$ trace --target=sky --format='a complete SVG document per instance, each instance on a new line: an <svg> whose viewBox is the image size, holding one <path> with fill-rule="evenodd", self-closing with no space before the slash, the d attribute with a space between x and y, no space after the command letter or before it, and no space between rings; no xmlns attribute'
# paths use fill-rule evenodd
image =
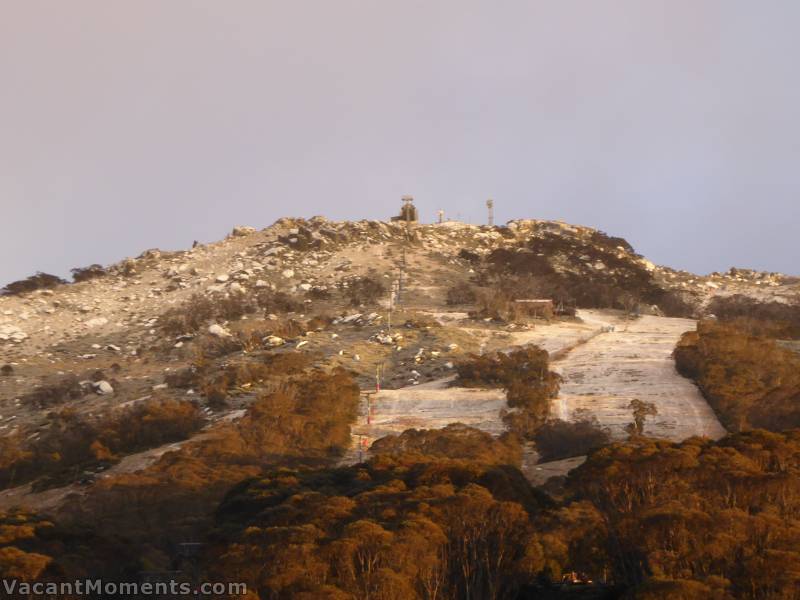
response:
<svg viewBox="0 0 800 600"><path fill-rule="evenodd" d="M177 0L0 0L0 285L42 270L64 276L74 267L115 262L149 248L178 249L223 238L236 224L264 227L284 216L325 216L332 219L386 219L397 212L402 194L413 194L423 221L434 221L439 208L450 218L485 223L485 199L495 199L496 223L518 218L557 219L594 227L629 240L638 251L659 264L705 273L735 266L800 274L800 79L798 75L800 3L793 0L758 2L735 0L297 0L293 2Z"/></svg>

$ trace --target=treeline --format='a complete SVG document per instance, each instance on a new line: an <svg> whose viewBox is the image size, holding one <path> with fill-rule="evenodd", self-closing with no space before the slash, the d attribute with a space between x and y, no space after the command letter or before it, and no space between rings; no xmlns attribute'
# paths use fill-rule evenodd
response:
<svg viewBox="0 0 800 600"><path fill-rule="evenodd" d="M570 474L567 487L573 498L565 510L583 509L593 515L601 533L586 532L571 543L580 545L583 556L570 566L596 574L601 567L608 570L614 581L636 591L636 598L728 599L732 598L789 600L797 598L800 587L800 431L779 434L758 430L729 436L717 442L696 438L677 444L640 438L635 443L617 444L596 451L583 466ZM556 538L569 545L570 536L555 519L553 523Z"/></svg>
<svg viewBox="0 0 800 600"><path fill-rule="evenodd" d="M195 403L167 398L153 398L97 418L87 417L68 408L51 415L46 429L33 437L20 434L0 438L0 489L22 484L39 478L46 477L37 483L37 487L68 484L77 480L83 470L112 464L125 455L185 439L202 427L205 421Z"/></svg>
<svg viewBox="0 0 800 600"><path fill-rule="evenodd" d="M530 515L539 512L547 503L514 467L490 466L475 462L444 459L434 462L383 456L354 467L313 471L277 472L246 484L229 495L217 512L217 528L207 562L211 577L248 582L249 589L262 598L309 600L323 598L350 598L379 600L513 598L525 583L533 580L542 564L543 551Z"/></svg>
<svg viewBox="0 0 800 600"><path fill-rule="evenodd" d="M454 459L422 460L413 455L378 456L365 464L347 468L276 472L239 486L222 503L207 558L208 576L246 582L254 597L277 599L355 598L359 600L474 599L573 597L574 586L558 586L564 574L576 573L591 597L700 600L714 599L795 599L800 579L800 433L776 434L755 430L716 442L697 438L678 444L641 438L600 449L568 477L563 498L555 503L530 487L515 467Z"/></svg>
<svg viewBox="0 0 800 600"><path fill-rule="evenodd" d="M734 296L716 297L710 302L707 311L718 319L724 321L734 321L739 328L744 329L753 334L782 339L800 339L800 299L796 299L792 302L762 301L742 295L732 295Z"/></svg>
<svg viewBox="0 0 800 600"><path fill-rule="evenodd" d="M529 485L518 469L472 451L477 460L449 458L450 451L472 440L479 447L486 440L455 427L448 432L417 432L406 436L407 454L398 445L363 464L340 468L303 461L291 466L268 465L252 444L269 444L267 432L247 434L237 441L217 439L205 448L167 454L156 467L106 483L103 489L75 502L80 508L53 521L16 511L0 515L0 576L49 581L101 575L112 580L136 581L142 571L191 570L179 561L178 543L202 540L201 579L247 582L249 598L282 599L431 600L586 597L700 600L795 600L800 584L800 431L774 433L758 430L731 435L719 441L694 438L678 444L639 437L594 451L583 465L568 475L558 496L550 498ZM565 575L583 585L560 584Z"/></svg>
<svg viewBox="0 0 800 600"><path fill-rule="evenodd" d="M753 333L739 324L710 321L700 321L696 331L684 334L674 352L677 369L683 375L695 381L725 427L732 431L761 428L777 431L800 427L800 356L780 346L772 339Z"/></svg>

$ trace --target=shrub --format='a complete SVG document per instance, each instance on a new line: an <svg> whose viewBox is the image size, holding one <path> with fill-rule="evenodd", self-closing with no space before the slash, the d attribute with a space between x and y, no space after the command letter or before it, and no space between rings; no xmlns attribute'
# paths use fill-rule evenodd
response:
<svg viewBox="0 0 800 600"><path fill-rule="evenodd" d="M373 276L364 276L350 280L343 289L345 295L352 306L359 306L376 304L381 297L386 293L386 289L382 281Z"/></svg>
<svg viewBox="0 0 800 600"><path fill-rule="evenodd" d="M60 405L70 400L81 398L85 392L84 388L80 384L80 380L76 375L68 374L48 381L20 398L23 404L29 404L41 409Z"/></svg>
<svg viewBox="0 0 800 600"><path fill-rule="evenodd" d="M73 280L76 283L82 282L101 277L106 274L106 270L99 264L93 264L89 266L81 268L75 268L71 269Z"/></svg>
<svg viewBox="0 0 800 600"><path fill-rule="evenodd" d="M313 287L307 291L306 296L309 299L317 301L327 300L331 299L332 295L328 289L319 287Z"/></svg>
<svg viewBox="0 0 800 600"><path fill-rule="evenodd" d="M205 295L195 294L182 304L165 311L159 319L160 328L167 335L178 335L196 332L215 316L214 302L210 297Z"/></svg>
<svg viewBox="0 0 800 600"><path fill-rule="evenodd" d="M551 420L544 424L536 433L533 439L540 457L540 462L545 462L585 455L594 449L606 445L611 441L609 432L601 427L596 417L592 417L574 422L568 422L558 419Z"/></svg>
<svg viewBox="0 0 800 600"><path fill-rule="evenodd" d="M716 297L709 303L708 312L714 314L718 319L726 321L737 321L741 327L745 327L753 334L779 338L800 338L800 302L787 303L775 301L765 302L742 295L735 295L724 297Z"/></svg>
<svg viewBox="0 0 800 600"><path fill-rule="evenodd" d="M204 421L197 407L192 402L155 398L110 414L101 419L87 418L67 409L53 416L47 429L39 439L27 444L17 440L10 440L0 454L5 459L0 462L0 483L3 487L47 476L36 488L69 483L83 469L104 462L117 460L121 456L186 438L203 425Z"/></svg>
<svg viewBox="0 0 800 600"><path fill-rule="evenodd" d="M299 312L303 310L303 304L285 292L266 290L262 290L256 296L256 301L260 309L266 313L272 313L277 314L284 313Z"/></svg>
<svg viewBox="0 0 800 600"><path fill-rule="evenodd" d="M462 248L458 253L458 257L470 263L475 264L479 263L481 259L480 255L466 248Z"/></svg>
<svg viewBox="0 0 800 600"><path fill-rule="evenodd" d="M557 394L560 380L558 375L549 371L549 356L548 352L536 346L529 346L507 353L500 353L480 355L470 355L468 359L457 364L456 369L458 377L458 384L465 387L501 387L507 389L516 383L543 383L550 394Z"/></svg>
<svg viewBox="0 0 800 600"><path fill-rule="evenodd" d="M506 434L500 438L496 438L490 434L459 423L452 423L441 429L424 430L410 429L399 435L386 436L374 442L370 448L370 453L374 456L386 455L391 456L413 456L417 460L431 460L447 458L477 461L483 464L509 464L519 466L521 459L521 446L515 436Z"/></svg>
<svg viewBox="0 0 800 600"><path fill-rule="evenodd" d="M285 293L264 290L254 294L247 294L207 295L195 294L182 304L171 308L163 313L160 319L160 328L166 334L171 336L197 332L212 320L236 321L247 315L261 310L267 313L282 313L301 311L303 305Z"/></svg>
<svg viewBox="0 0 800 600"><path fill-rule="evenodd" d="M7 295L19 295L42 289L50 289L62 284L67 284L66 280L51 274L40 272L23 280L16 281L8 284L0 290L0 294Z"/></svg>
<svg viewBox="0 0 800 600"><path fill-rule="evenodd" d="M472 304L476 302L477 298L476 294L472 286L466 283L461 283L448 289L446 297L446 303L451 306L453 305Z"/></svg>

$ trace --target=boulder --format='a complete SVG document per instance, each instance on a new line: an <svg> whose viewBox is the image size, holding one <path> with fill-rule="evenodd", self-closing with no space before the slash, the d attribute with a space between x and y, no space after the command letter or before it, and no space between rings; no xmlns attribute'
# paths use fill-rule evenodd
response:
<svg viewBox="0 0 800 600"><path fill-rule="evenodd" d="M247 226L235 226L232 231L231 235L234 237L244 237L256 233L257 229L253 227Z"/></svg>
<svg viewBox="0 0 800 600"><path fill-rule="evenodd" d="M269 346L272 347L276 347L285 344L285 340L282 338L274 335L266 337L263 341Z"/></svg>
<svg viewBox="0 0 800 600"><path fill-rule="evenodd" d="M94 389L97 393L101 395L105 395L112 394L114 390L110 383L104 380L94 383Z"/></svg>
<svg viewBox="0 0 800 600"><path fill-rule="evenodd" d="M90 328L99 327L108 324L108 319L104 317L96 317L85 321L85 325Z"/></svg>
<svg viewBox="0 0 800 600"><path fill-rule="evenodd" d="M230 332L220 325L215 323L209 326L208 331L209 334L222 338L231 336Z"/></svg>

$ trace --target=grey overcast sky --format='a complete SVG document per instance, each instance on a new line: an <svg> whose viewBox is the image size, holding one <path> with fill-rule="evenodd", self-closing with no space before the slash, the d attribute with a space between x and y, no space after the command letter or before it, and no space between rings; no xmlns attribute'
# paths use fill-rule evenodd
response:
<svg viewBox="0 0 800 600"><path fill-rule="evenodd" d="M483 222L485 198L495 197L497 219L548 218L593 226L628 239L640 252L659 263L704 273L736 266L799 273L800 187L800 2L736 0L298 0L294 1L198 0L0 0L0 285L40 270L65 275L71 267L113 262L152 247L175 249L221 238L237 223L263 227L280 217L322 215L335 219L386 218L397 211L401 194L414 194L423 220L433 221L438 208L466 221Z"/></svg>

